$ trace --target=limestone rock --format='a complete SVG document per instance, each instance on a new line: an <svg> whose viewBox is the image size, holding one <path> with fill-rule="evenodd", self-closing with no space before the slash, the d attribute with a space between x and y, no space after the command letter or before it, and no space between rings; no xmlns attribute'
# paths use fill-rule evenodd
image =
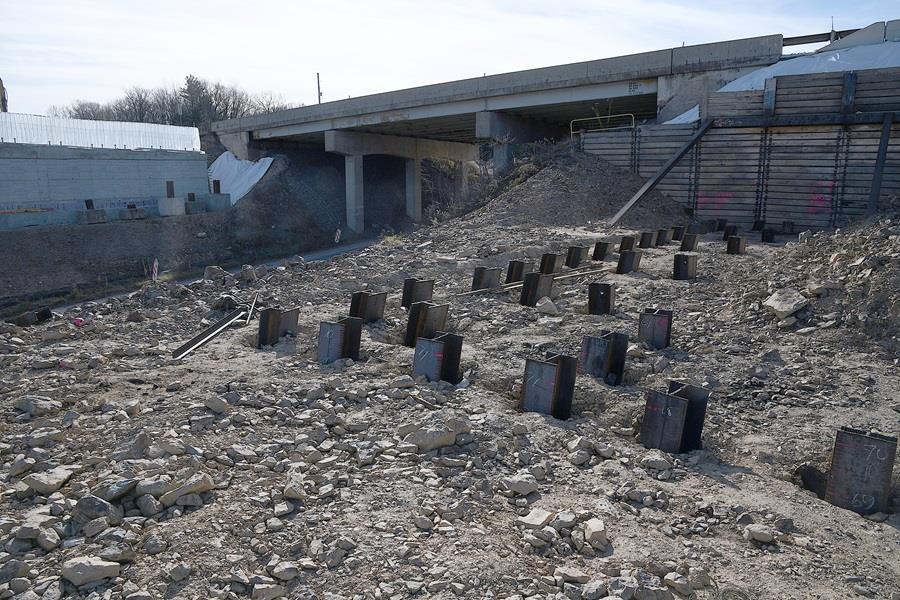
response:
<svg viewBox="0 0 900 600"><path fill-rule="evenodd" d="M430 414L424 423L417 426L404 437L404 442L416 445L419 452L428 452L442 447L455 445L458 435L471 433L471 425L465 416L459 416L449 411L438 411Z"/></svg>
<svg viewBox="0 0 900 600"><path fill-rule="evenodd" d="M601 519L595 518L591 518L585 523L584 530L584 535L585 541L595 548L601 548L607 545L608 542L605 524Z"/></svg>
<svg viewBox="0 0 900 600"><path fill-rule="evenodd" d="M20 411L24 412L33 417L38 417L47 415L61 410L62 406L60 402L44 396L29 395L25 395L18 400L16 406Z"/></svg>
<svg viewBox="0 0 900 600"><path fill-rule="evenodd" d="M139 481L135 478L128 478L124 479L112 479L102 482L92 490L92 494L108 502L112 502L121 498L126 495L134 489Z"/></svg>
<svg viewBox="0 0 900 600"><path fill-rule="evenodd" d="M211 490L214 486L212 479L208 474L196 474L183 484L177 488L163 494L160 500L165 507L172 506L179 498L188 494L197 494Z"/></svg>
<svg viewBox="0 0 900 600"><path fill-rule="evenodd" d="M600 600L603 598L607 597L608 586L604 580L592 580L584 584L581 593L582 600Z"/></svg>
<svg viewBox="0 0 900 600"><path fill-rule="evenodd" d="M792 315L809 304L809 300L794 288L784 288L778 290L767 299L764 304L779 320L783 320Z"/></svg>
<svg viewBox="0 0 900 600"><path fill-rule="evenodd" d="M253 586L251 600L274 600L277 598L285 595L286 591L284 587L278 584L262 583L258 583Z"/></svg>
<svg viewBox="0 0 900 600"><path fill-rule="evenodd" d="M271 571L271 575L277 579L283 581L289 581L298 577L300 572L297 562L283 561L277 564Z"/></svg>
<svg viewBox="0 0 900 600"><path fill-rule="evenodd" d="M228 413L231 408L227 401L222 398L214 395L213 397L207 398L204 403L208 409L217 414L221 414Z"/></svg>
<svg viewBox="0 0 900 600"><path fill-rule="evenodd" d="M663 582L680 594L685 596L690 595L693 591L693 587L685 576L675 572L671 572L664 576Z"/></svg>
<svg viewBox="0 0 900 600"><path fill-rule="evenodd" d="M535 305L535 309L539 312L543 314L552 315L559 315L559 310L557 307L549 297L543 297L538 299Z"/></svg>
<svg viewBox="0 0 900 600"><path fill-rule="evenodd" d="M188 577L191 573L191 569L189 565L183 561L170 566L167 571L167 576L173 581L180 581Z"/></svg>
<svg viewBox="0 0 900 600"><path fill-rule="evenodd" d="M57 532L51 528L47 528L41 530L37 538L38 545L44 550L49 552L59 546L60 542L60 538Z"/></svg>
<svg viewBox="0 0 900 600"><path fill-rule="evenodd" d="M749 541L757 541L763 543L769 543L775 540L770 528L761 524L750 524L745 527L744 532L744 538Z"/></svg>
<svg viewBox="0 0 900 600"><path fill-rule="evenodd" d="M645 469L659 471L664 471L672 468L674 463L662 452L657 450L653 450L642 458L640 462L641 467Z"/></svg>
<svg viewBox="0 0 900 600"><path fill-rule="evenodd" d="M61 570L62 576L76 586L80 586L103 579L115 577L119 575L121 566L118 563L104 560L96 557L77 557L69 560L63 563Z"/></svg>
<svg viewBox="0 0 900 600"><path fill-rule="evenodd" d="M591 579L586 573L577 569L570 567L560 566L555 569L554 576L559 577L565 582L585 584Z"/></svg>
<svg viewBox="0 0 900 600"><path fill-rule="evenodd" d="M48 495L60 489L73 474L73 470L59 466L48 471L30 474L22 480L26 485L37 493L43 495Z"/></svg>
<svg viewBox="0 0 900 600"><path fill-rule="evenodd" d="M520 474L515 476L502 478L500 482L501 487L508 495L519 496L525 496L539 489L539 485L535 478L529 474Z"/></svg>
<svg viewBox="0 0 900 600"><path fill-rule="evenodd" d="M518 517L516 522L527 529L539 529L549 524L554 519L554 513L538 508L534 508L527 515Z"/></svg>
<svg viewBox="0 0 900 600"><path fill-rule="evenodd" d="M105 500L94 495L88 494L79 499L76 503L72 513L72 520L79 524L83 525L96 519L106 517L112 523L121 521L121 511Z"/></svg>

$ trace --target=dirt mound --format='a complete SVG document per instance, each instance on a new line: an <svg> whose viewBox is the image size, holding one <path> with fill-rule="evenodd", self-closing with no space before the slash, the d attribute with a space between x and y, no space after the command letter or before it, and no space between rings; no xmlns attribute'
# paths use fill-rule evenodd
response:
<svg viewBox="0 0 900 600"><path fill-rule="evenodd" d="M315 161L300 153L275 154L274 161L266 174L247 195L235 204L235 237L240 243L255 247L290 252L327 245L343 221L343 188L340 182L339 163L331 164L325 159Z"/></svg>
<svg viewBox="0 0 900 600"><path fill-rule="evenodd" d="M469 218L497 225L528 225L575 226L612 217L645 182L640 176L615 166L598 157L579 153L561 155L520 184L513 187L473 213ZM667 226L685 221L687 217L681 205L662 194L651 191L622 221L623 225L638 225L642 227ZM530 164L523 169L535 169Z"/></svg>

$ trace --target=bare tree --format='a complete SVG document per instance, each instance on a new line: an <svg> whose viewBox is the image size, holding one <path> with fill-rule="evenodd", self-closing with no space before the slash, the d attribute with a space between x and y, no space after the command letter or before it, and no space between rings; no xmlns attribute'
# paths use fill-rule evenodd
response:
<svg viewBox="0 0 900 600"><path fill-rule="evenodd" d="M94 120L113 120L114 114L110 106L88 101L77 100L68 106L59 108L59 115L68 118Z"/></svg>
<svg viewBox="0 0 900 600"><path fill-rule="evenodd" d="M282 110L286 110L298 106L286 102L281 95L270 92L265 92L257 95L253 101L253 114L264 114L276 112Z"/></svg>
<svg viewBox="0 0 900 600"><path fill-rule="evenodd" d="M170 88L158 88L153 90L151 99L152 105L152 119L150 122L173 125L184 125L181 100L178 89L174 87Z"/></svg>
<svg viewBox="0 0 900 600"><path fill-rule="evenodd" d="M105 104L95 102L77 101L68 106L52 107L48 112L53 116L82 119L142 122L190 126L206 129L212 122L259 113L268 113L295 107L279 95L271 93L252 95L240 88L206 80L189 74L181 87L147 89L137 86L127 89L123 96Z"/></svg>
<svg viewBox="0 0 900 600"><path fill-rule="evenodd" d="M133 87L126 91L124 96L116 100L111 104L116 120L138 122L148 122L152 114L152 101L153 91L147 88Z"/></svg>

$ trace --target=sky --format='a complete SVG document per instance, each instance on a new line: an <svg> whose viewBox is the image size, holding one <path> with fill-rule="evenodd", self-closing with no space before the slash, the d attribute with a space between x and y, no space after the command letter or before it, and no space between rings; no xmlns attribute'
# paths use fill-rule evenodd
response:
<svg viewBox="0 0 900 600"><path fill-rule="evenodd" d="M703 0L479 0L333 0L314 2L303 0L0 0L0 77L7 88L11 112L45 114L49 107L79 100L110 101L132 86L152 87L179 85L187 74L238 86L254 93L275 93L291 103L316 103L316 73L320 71L324 101L446 81L673 47L769 34L800 35L829 31L833 17L835 29L848 29L900 17L900 4L896 0L866 1L796 0L713 1Z"/></svg>

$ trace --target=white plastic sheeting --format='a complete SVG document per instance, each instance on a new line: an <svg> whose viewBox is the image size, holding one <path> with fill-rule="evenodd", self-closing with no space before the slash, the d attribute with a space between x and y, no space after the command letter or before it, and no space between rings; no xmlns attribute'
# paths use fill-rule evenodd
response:
<svg viewBox="0 0 900 600"><path fill-rule="evenodd" d="M55 145L93 148L158 149L192 151L201 151L198 128L140 123L70 119L13 113L0 113L0 137L2 141L28 144Z"/></svg>
<svg viewBox="0 0 900 600"><path fill-rule="evenodd" d="M247 194L252 188L265 174L273 162L273 158L263 158L256 161L251 161L238 159L232 152L226 151L215 160L209 168L209 180L220 180L220 192L230 194L232 205Z"/></svg>
<svg viewBox="0 0 900 600"><path fill-rule="evenodd" d="M773 65L756 70L736 79L719 89L720 92L728 92L752 90L764 90L766 79L779 76L865 70L872 69L900 67L900 42L887 42L879 44L869 45L824 52L783 60ZM699 107L695 107L663 124L685 124L697 121L699 117Z"/></svg>
<svg viewBox="0 0 900 600"><path fill-rule="evenodd" d="M727 92L751 90L764 90L766 79L779 76L864 70L871 69L900 67L900 42L886 42L880 44L861 46L801 56L781 61L773 65L749 73L725 85L717 91Z"/></svg>

